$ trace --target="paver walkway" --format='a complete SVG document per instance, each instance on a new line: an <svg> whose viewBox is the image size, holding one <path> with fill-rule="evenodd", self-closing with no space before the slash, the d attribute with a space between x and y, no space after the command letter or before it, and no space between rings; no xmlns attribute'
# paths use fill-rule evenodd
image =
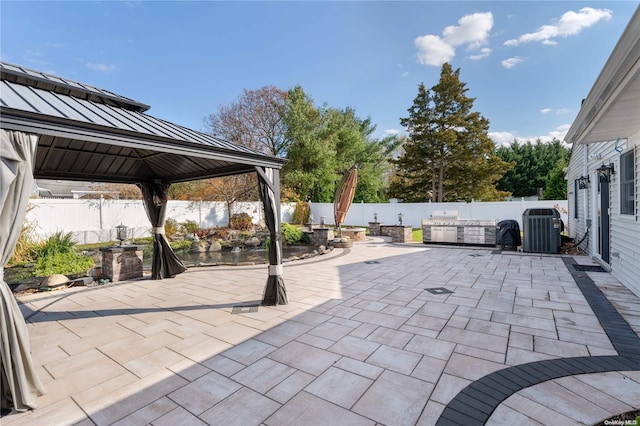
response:
<svg viewBox="0 0 640 426"><path fill-rule="evenodd" d="M634 341L640 329L640 300L607 273L575 272L565 261L592 264L589 258L494 252L490 249L390 244L380 239L369 239L344 252L338 248L325 257L285 264L285 275L290 305L257 308L266 279L266 266L192 269L175 278L160 281L142 280L24 300L23 312L29 319L33 355L48 392L39 399L39 410L3 417L2 425L43 424L119 425L238 424L292 425L367 424L407 425L460 424L547 424L564 421L591 425L617 413L640 408L640 369L631 363L638 354ZM578 284L587 276L603 294L602 303L611 301L609 320L598 319ZM615 371L567 376L556 368L561 364L574 374L606 370L587 370L593 359L608 360ZM495 391L503 396L481 399L482 407L464 397L463 389L477 389L488 395ZM532 365L528 375L513 366ZM616 321L613 333L608 321ZM533 386L521 386L528 379ZM452 417L457 411L465 418ZM566 358L585 361L559 361Z"/></svg>

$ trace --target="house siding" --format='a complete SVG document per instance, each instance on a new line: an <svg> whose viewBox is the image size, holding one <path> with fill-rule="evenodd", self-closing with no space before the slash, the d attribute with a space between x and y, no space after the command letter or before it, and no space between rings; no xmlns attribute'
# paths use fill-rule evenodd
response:
<svg viewBox="0 0 640 426"><path fill-rule="evenodd" d="M597 210L599 206L597 192L598 188L597 169L600 165L613 163L615 172L611 177L610 188L610 258L608 266L615 277L636 294L640 296L640 224L638 217L638 201L640 197L640 132L622 142L615 141L589 144L579 144L573 147L571 158L567 172L569 207L569 235L576 240L583 237L587 229L587 221L591 218L592 224L589 230L589 238L588 247L584 242L580 247L597 260L604 263L598 253L597 218ZM634 214L620 214L620 155L635 149L634 162L634 189L635 197ZM590 179L589 189L578 190L577 205L579 218L574 218L576 203L574 196L574 181L581 176L588 174Z"/></svg>

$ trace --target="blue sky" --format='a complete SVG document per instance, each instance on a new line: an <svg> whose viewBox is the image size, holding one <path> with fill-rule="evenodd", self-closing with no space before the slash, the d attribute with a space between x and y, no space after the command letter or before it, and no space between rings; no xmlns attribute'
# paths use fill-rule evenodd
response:
<svg viewBox="0 0 640 426"><path fill-rule="evenodd" d="M461 80L467 84L469 96L476 98L474 108L490 121L490 134L497 143L555 137L562 139L639 2L522 1L416 2L359 1L355 2L201 2L111 1L42 2L2 0L1 7L0 57L4 61L87 83L150 105L149 114L198 130L205 130L203 118L221 106L236 101L243 90L272 85L286 90L298 84L319 104L338 108L353 107L360 118L370 116L377 129L375 136L404 131L398 119L406 116L421 82L429 89L438 82L441 63L447 61L461 70Z"/></svg>

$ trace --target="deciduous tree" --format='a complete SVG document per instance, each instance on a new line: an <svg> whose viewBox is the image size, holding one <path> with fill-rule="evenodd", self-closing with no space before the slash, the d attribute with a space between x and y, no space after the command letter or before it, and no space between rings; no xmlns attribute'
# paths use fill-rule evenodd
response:
<svg viewBox="0 0 640 426"><path fill-rule="evenodd" d="M290 143L284 121L284 114L286 106L286 98L287 92L272 86L266 86L256 90L245 90L238 100L228 105L220 105L217 112L205 118L205 123L211 134L238 144L244 146L256 149L268 154L282 157L286 155Z"/></svg>

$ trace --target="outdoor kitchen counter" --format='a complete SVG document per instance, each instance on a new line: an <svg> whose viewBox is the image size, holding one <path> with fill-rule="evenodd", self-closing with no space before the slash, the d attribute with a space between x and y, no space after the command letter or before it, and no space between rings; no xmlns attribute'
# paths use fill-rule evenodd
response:
<svg viewBox="0 0 640 426"><path fill-rule="evenodd" d="M496 228L498 221L497 219L461 219L457 217L457 211L443 211L441 212L434 212L429 219L423 219L421 222L424 243L447 243L460 244L483 245L496 245Z"/></svg>

